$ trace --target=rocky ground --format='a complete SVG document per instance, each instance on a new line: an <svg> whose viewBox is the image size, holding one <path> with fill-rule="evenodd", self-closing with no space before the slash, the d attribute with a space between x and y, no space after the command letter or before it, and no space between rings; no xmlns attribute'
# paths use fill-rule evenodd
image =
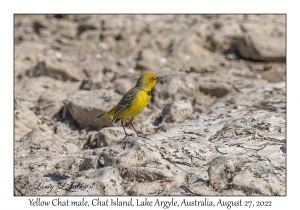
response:
<svg viewBox="0 0 300 210"><path fill-rule="evenodd" d="M286 45L286 15L15 15L14 30L15 49L14 96L14 161L15 195L242 195L286 195ZM125 138L121 123L111 124L109 117L94 122L95 117L114 106L126 91L133 87L138 77L147 70L163 77L154 88L151 101L143 113L135 118L135 128L145 136L139 138L134 136ZM132 132L130 126L126 130Z"/></svg>

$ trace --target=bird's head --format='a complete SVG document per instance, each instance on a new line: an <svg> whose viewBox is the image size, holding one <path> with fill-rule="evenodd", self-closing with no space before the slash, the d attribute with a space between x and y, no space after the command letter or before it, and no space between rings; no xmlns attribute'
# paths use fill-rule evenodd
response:
<svg viewBox="0 0 300 210"><path fill-rule="evenodd" d="M141 86L149 90L151 90L155 85L157 81L160 77L158 77L154 74L150 72L146 72L138 79L137 84L137 86Z"/></svg>

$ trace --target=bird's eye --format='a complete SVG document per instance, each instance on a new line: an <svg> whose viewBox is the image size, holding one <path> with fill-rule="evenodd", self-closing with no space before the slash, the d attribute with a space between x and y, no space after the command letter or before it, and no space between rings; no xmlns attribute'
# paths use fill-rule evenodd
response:
<svg viewBox="0 0 300 210"><path fill-rule="evenodd" d="M155 79L152 77L149 79L152 81Z"/></svg>

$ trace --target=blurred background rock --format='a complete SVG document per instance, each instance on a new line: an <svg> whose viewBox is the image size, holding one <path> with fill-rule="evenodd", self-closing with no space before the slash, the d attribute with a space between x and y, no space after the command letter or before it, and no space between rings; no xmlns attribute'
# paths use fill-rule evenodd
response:
<svg viewBox="0 0 300 210"><path fill-rule="evenodd" d="M58 189L49 193L55 195L184 195L188 192L179 186L184 185L197 194L210 195L285 195L285 156L286 152L285 125L286 99L285 95L286 63L286 15L281 15L77 15L14 15L14 40L15 134L15 177L16 195L48 195L47 191L33 189L31 183L40 182L54 183L58 180L70 181L79 176L77 181L89 183L92 179L96 187L89 191L66 191ZM133 147L118 144L121 137L120 124L112 124L109 118L94 122L94 118L116 104L125 92L134 86L138 77L147 70L164 77L152 90L152 100L142 114L135 118L135 127L140 133L151 134L150 141L131 138ZM131 159L127 164L125 152L145 158L140 149L149 155L145 161ZM113 148L117 152L114 157L108 150ZM240 161L236 155L246 154ZM227 169L219 166L233 165ZM113 182L108 181L111 175ZM87 182L84 177L91 178Z"/></svg>

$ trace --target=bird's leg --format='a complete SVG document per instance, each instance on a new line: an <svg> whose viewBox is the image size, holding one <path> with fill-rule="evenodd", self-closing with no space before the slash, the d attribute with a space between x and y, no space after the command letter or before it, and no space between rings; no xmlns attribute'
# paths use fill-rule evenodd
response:
<svg viewBox="0 0 300 210"><path fill-rule="evenodd" d="M129 134L127 133L123 124L123 121L121 121L121 123L125 133L125 137L128 136L133 136L133 134Z"/></svg>
<svg viewBox="0 0 300 210"><path fill-rule="evenodd" d="M142 136L141 135L137 133L137 132L134 127L132 122L131 121L131 125L135 132L138 137Z"/></svg>
<svg viewBox="0 0 300 210"><path fill-rule="evenodd" d="M137 137L141 137L141 135L137 133L137 132L133 125L133 121L135 116L133 116L132 118L131 116L130 123L135 132L137 136Z"/></svg>
<svg viewBox="0 0 300 210"><path fill-rule="evenodd" d="M135 132L138 137L147 138L145 137L140 134L138 134L133 125L133 122L131 122L131 125Z"/></svg>

